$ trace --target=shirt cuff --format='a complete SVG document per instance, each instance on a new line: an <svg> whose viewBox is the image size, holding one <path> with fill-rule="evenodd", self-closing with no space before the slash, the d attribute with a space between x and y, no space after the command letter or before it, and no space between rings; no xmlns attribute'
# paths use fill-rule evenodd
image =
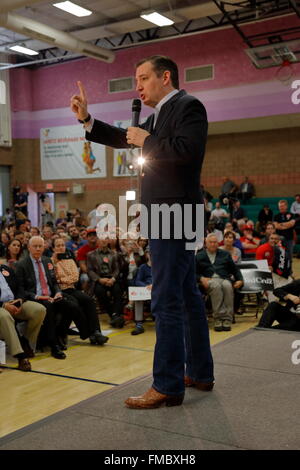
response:
<svg viewBox="0 0 300 470"><path fill-rule="evenodd" d="M83 126L86 132L90 133L92 130L94 123L94 118L90 117L92 118L87 122L89 123L85 123Z"/></svg>

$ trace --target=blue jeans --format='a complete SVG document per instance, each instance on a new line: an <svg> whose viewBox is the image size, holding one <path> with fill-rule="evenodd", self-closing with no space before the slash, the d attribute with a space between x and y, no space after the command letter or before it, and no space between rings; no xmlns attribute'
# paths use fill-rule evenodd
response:
<svg viewBox="0 0 300 470"><path fill-rule="evenodd" d="M150 240L150 246L153 280L151 306L152 313L155 317L156 333L156 342L154 355L153 376L153 387L160 393L171 395L184 394L184 378L185 374L194 380L205 383L213 381L213 361L210 348L209 333L203 298L196 284L195 263L195 256L194 251L185 249L185 240Z"/></svg>

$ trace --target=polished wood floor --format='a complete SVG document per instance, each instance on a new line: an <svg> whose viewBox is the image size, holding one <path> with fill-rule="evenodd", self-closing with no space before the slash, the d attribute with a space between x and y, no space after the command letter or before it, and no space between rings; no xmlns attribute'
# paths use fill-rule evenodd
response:
<svg viewBox="0 0 300 470"><path fill-rule="evenodd" d="M6 366L0 375L0 437L8 434L79 402L139 376L151 373L155 338L155 327L152 321L147 320L145 324L145 333L137 336L130 335L134 323L129 323L121 330L111 330L108 324L106 315L100 315L102 330L106 331L110 338L109 342L103 347L89 345L89 340L83 341L77 336L70 336L66 360L58 360L51 357L49 352L39 353L31 361L33 371L28 373L15 370L16 362L12 357L8 356ZM230 332L213 332L211 319L209 322L211 343L215 344L250 328L257 324L257 320L251 312L236 318L236 322ZM295 277L300 278L300 260L295 260L294 267Z"/></svg>

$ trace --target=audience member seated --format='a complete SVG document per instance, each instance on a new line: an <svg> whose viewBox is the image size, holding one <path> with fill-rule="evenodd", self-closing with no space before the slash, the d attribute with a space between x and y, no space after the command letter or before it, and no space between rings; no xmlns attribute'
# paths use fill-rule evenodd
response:
<svg viewBox="0 0 300 470"><path fill-rule="evenodd" d="M6 257L7 262L7 266L8 266L14 269L16 264L19 260L21 258L23 247L22 249L22 244L19 239L15 239L17 238L11 240L7 248Z"/></svg>
<svg viewBox="0 0 300 470"><path fill-rule="evenodd" d="M279 213L274 216L274 223L276 231L279 235L284 237L286 241L288 251L292 265L293 252L294 242L294 232L295 222L294 215L290 212L288 212L288 204L286 200L280 200L278 203Z"/></svg>
<svg viewBox="0 0 300 470"><path fill-rule="evenodd" d="M87 266L87 254L98 248L98 238L97 233L95 228L88 228L87 231L87 242L77 250L76 258L79 265L80 271L80 283L83 290L87 292L89 287L89 280Z"/></svg>
<svg viewBox="0 0 300 470"><path fill-rule="evenodd" d="M6 258L7 248L10 242L10 238L7 232L3 231L1 233L0 250L0 258Z"/></svg>
<svg viewBox="0 0 300 470"><path fill-rule="evenodd" d="M98 248L87 255L87 263L88 275L92 283L91 291L104 306L106 311L110 317L110 325L117 328L121 328L124 326L123 309L123 303L122 299L123 295L122 290L118 281L119 272L119 268L117 256L109 249L109 239L98 239Z"/></svg>
<svg viewBox="0 0 300 470"><path fill-rule="evenodd" d="M233 223L237 223L239 220L248 218L247 217L246 212L241 206L241 202L238 200L237 200L233 202L232 219L231 219Z"/></svg>
<svg viewBox="0 0 300 470"><path fill-rule="evenodd" d="M139 237L137 243L139 247L139 253L142 255L144 255L145 252L148 248L148 244L149 242L147 238L143 237Z"/></svg>
<svg viewBox="0 0 300 470"><path fill-rule="evenodd" d="M233 260L236 264L240 263L242 258L242 253L240 249L235 246L234 245L234 244L236 240L236 234L232 231L225 231L224 233L224 237L223 241L224 245L220 246L220 249L222 249L228 252L231 256Z"/></svg>
<svg viewBox="0 0 300 470"><path fill-rule="evenodd" d="M7 308L7 303L5 307L0 307L0 339L5 341L7 348L9 353L18 360L18 365L17 369L26 372L31 371L31 364L28 358L21 345L15 326L15 322L10 312ZM10 304L8 308L12 308L14 304Z"/></svg>
<svg viewBox="0 0 300 470"><path fill-rule="evenodd" d="M75 253L83 246L87 244L87 241L80 238L79 229L74 225L70 225L68 229L68 232L70 239L66 244L66 248L71 251Z"/></svg>
<svg viewBox="0 0 300 470"><path fill-rule="evenodd" d="M245 177L244 181L241 184L239 188L239 193L238 191L237 197L243 202L241 203L246 203L254 196L255 192L253 184L250 182L248 177Z"/></svg>
<svg viewBox="0 0 300 470"><path fill-rule="evenodd" d="M268 222L265 228L264 235L260 240L260 245L262 245L268 242L269 238L271 234L276 233L276 231L275 226L273 222ZM284 237L279 237L282 239L284 239Z"/></svg>
<svg viewBox="0 0 300 470"><path fill-rule="evenodd" d="M233 231L235 233L236 239L240 239L240 235L237 228L237 224L236 223L228 222L225 225L224 232L227 231Z"/></svg>
<svg viewBox="0 0 300 470"><path fill-rule="evenodd" d="M258 215L258 219L256 228L261 235L265 233L266 227L270 221L271 223L273 219L273 212L266 203L260 211Z"/></svg>
<svg viewBox="0 0 300 470"><path fill-rule="evenodd" d="M75 287L79 279L79 273L78 268L73 258L66 251L65 242L63 238L56 238L54 241L54 253L51 259L53 263L58 284L64 296L73 301L78 305L81 315L76 320L76 325L79 331L81 340L89 337L91 344L95 344L102 345L108 341L108 337L102 335L99 321L94 300L89 296Z"/></svg>
<svg viewBox="0 0 300 470"><path fill-rule="evenodd" d="M219 245L220 244L221 244L223 240L223 235L222 231L217 229L216 226L215 222L213 220L209 220L207 227L207 231L208 235L209 233L213 234L217 237Z"/></svg>
<svg viewBox="0 0 300 470"><path fill-rule="evenodd" d="M136 278L135 283L136 287L147 287L150 291L152 288L152 280L151 263L151 259L150 252L149 248L146 248L145 253L146 262L139 267ZM144 301L134 301L134 317L136 324L135 329L131 333L132 335L136 335L144 333L143 322Z"/></svg>
<svg viewBox="0 0 300 470"><path fill-rule="evenodd" d="M40 229L37 227L31 227L30 234L31 232L31 236L39 236L40 234Z"/></svg>
<svg viewBox="0 0 300 470"><path fill-rule="evenodd" d="M67 219L66 217L65 210L64 212L63 210L59 212L59 216L56 220L55 223L56 227L64 223L66 224L67 223Z"/></svg>
<svg viewBox="0 0 300 470"><path fill-rule="evenodd" d="M19 368L26 367L21 370L27 370L27 363L24 359L30 357L34 357L34 353L36 346L37 338L46 314L45 307L33 301L25 301L15 272L10 268L4 265L0 265L0 323L4 323L0 329L8 334L4 335L9 338L8 343L10 346L11 354L19 359ZM23 350L19 351L20 347L19 340L11 330L15 328L15 321L26 321L26 325L23 334L20 339ZM11 320L7 317L11 316Z"/></svg>
<svg viewBox="0 0 300 470"><path fill-rule="evenodd" d="M296 194L295 197L295 201L291 204L290 211L294 216L300 217L300 194Z"/></svg>
<svg viewBox="0 0 300 470"><path fill-rule="evenodd" d="M197 253L196 258L196 269L197 275L200 285L209 296L211 300L213 313L215 331L230 331L233 318L234 308L234 289L239 289L243 284L241 272L232 259L228 252L218 248L218 242L217 237L213 234L209 234L206 238L206 247Z"/></svg>
<svg viewBox="0 0 300 470"><path fill-rule="evenodd" d="M126 262L128 266L128 271L127 282L128 286L135 286L135 279L139 266L145 262L145 258L143 254L144 252L143 248L139 246L136 240L132 239L130 233L126 233L128 238L126 238L120 241L123 246L123 255Z"/></svg>
<svg viewBox="0 0 300 470"><path fill-rule="evenodd" d="M229 214L224 210L226 209L221 208L221 204L218 200L215 204L215 209L212 210L210 218L215 224L216 228L223 231L225 223L224 220L225 219L229 218Z"/></svg>
<svg viewBox="0 0 300 470"><path fill-rule="evenodd" d="M250 258L255 257L255 255L258 245L259 247L260 239L258 238L253 236L253 228L252 226L248 224L244 226L243 231L243 235L240 239L241 242L243 247L244 255L245 258Z"/></svg>
<svg viewBox="0 0 300 470"><path fill-rule="evenodd" d="M264 311L258 325L256 326L263 328L273 328L294 331L300 331L300 280L296 280L282 287L275 289L272 293L281 301L287 302L284 306L278 302L271 302ZM279 325L272 326L275 321L277 321Z"/></svg>
<svg viewBox="0 0 300 470"><path fill-rule="evenodd" d="M29 255L17 263L16 271L23 299L35 301L43 305L46 309L46 315L39 335L38 342L40 346L50 345L52 356L58 359L65 359L66 355L61 348L65 348L65 340L69 326L75 315L78 313L74 307L74 303L64 299L57 283L53 265L51 259L42 255L44 248L44 241L42 237L35 236L30 239L29 246Z"/></svg>
<svg viewBox="0 0 300 470"><path fill-rule="evenodd" d="M227 177L224 177L223 179L223 183L221 189L221 193L219 197L221 204L225 204L228 203L224 200L227 200L229 198L235 198L237 190L238 189L236 184Z"/></svg>
<svg viewBox="0 0 300 470"><path fill-rule="evenodd" d="M292 282L291 271L291 266L289 256L287 252L286 248L282 243L282 241L277 233L270 234L267 242L259 246L256 253L256 259L260 260L262 259L266 259L269 267L272 272L272 276L273 280L274 288L277 288ZM273 291L267 291L267 297L269 302L276 300Z"/></svg>

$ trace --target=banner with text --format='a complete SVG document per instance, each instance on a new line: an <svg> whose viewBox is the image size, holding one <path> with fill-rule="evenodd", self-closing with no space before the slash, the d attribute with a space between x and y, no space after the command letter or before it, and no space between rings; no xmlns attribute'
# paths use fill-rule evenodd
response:
<svg viewBox="0 0 300 470"><path fill-rule="evenodd" d="M124 148L126 149L114 149L114 159L113 176L137 176L137 159L140 155L141 151L138 149ZM114 126L125 129L131 125L131 120L124 120L122 121L115 121Z"/></svg>
<svg viewBox="0 0 300 470"><path fill-rule="evenodd" d="M106 177L106 153L105 146L86 141L84 136L82 127L77 124L72 126L67 126L48 128L44 128L40 130L40 147L41 169L41 180L92 178Z"/></svg>

